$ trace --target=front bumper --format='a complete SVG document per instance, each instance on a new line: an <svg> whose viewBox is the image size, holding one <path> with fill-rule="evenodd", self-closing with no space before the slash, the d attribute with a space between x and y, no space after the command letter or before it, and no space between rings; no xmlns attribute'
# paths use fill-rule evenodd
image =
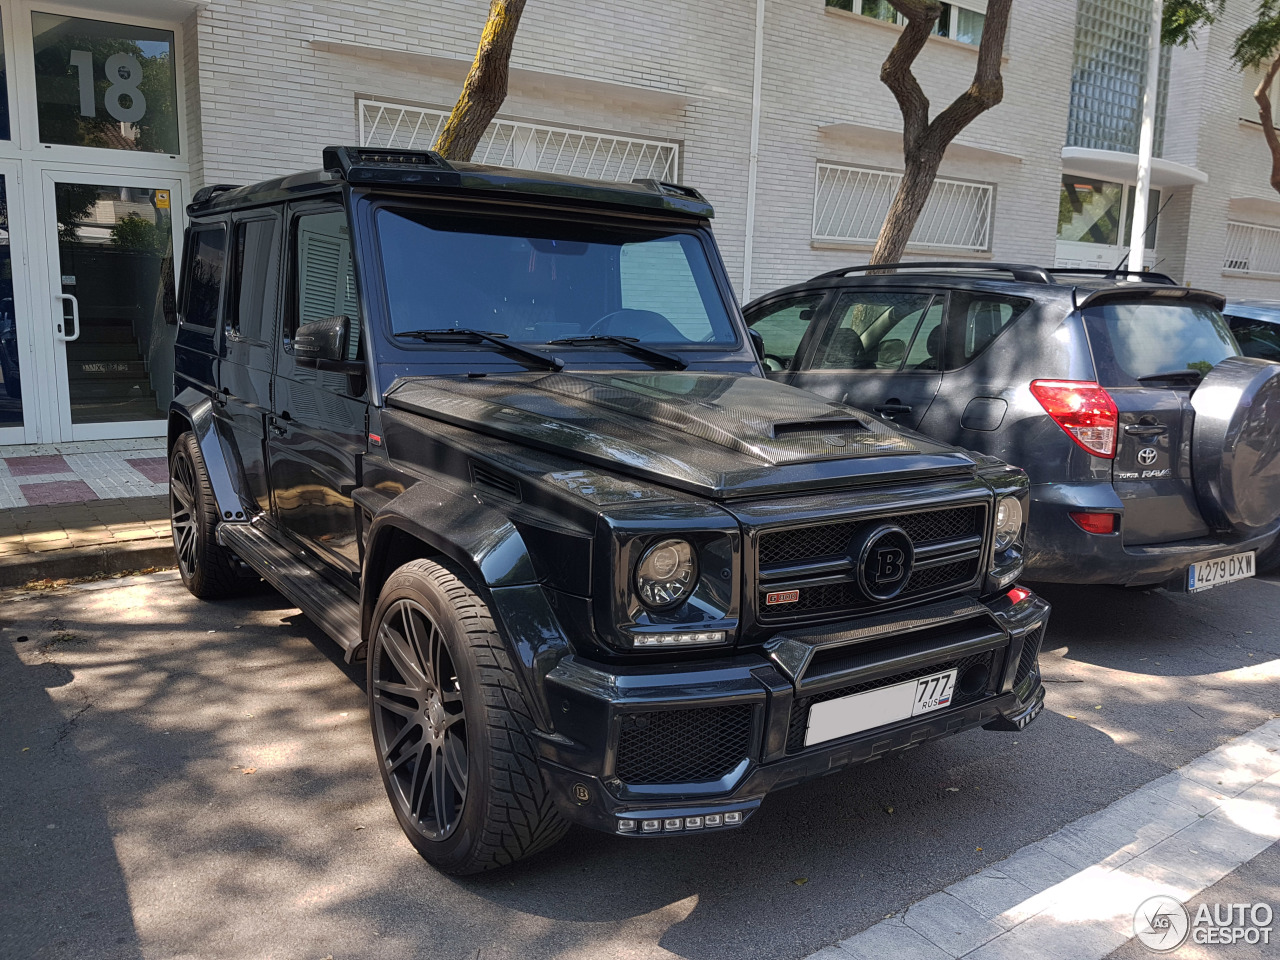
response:
<svg viewBox="0 0 1280 960"><path fill-rule="evenodd" d="M1162 544L1125 545L1122 533L1102 535L1085 532L1068 515L1073 510L1101 510L1122 513L1123 504L1109 484L1064 484L1033 488L1025 578L1038 582L1140 586L1182 582L1191 564L1255 550L1260 555L1280 536L1280 524L1249 536L1208 536Z"/></svg>
<svg viewBox="0 0 1280 960"><path fill-rule="evenodd" d="M750 817L767 793L977 726L1005 730L1020 730L1042 710L1044 695L1037 658L1050 606L1032 594L1015 605L1006 595L986 604L964 597L879 618L833 625L812 632L780 632L761 653L745 653L718 660L656 667L614 667L567 657L546 677L548 702L556 716L556 731L540 738L543 770L561 812L579 824L629 836L664 835L736 826ZM921 676L956 665L959 682L952 706L808 747L802 742L809 707L814 703Z"/></svg>

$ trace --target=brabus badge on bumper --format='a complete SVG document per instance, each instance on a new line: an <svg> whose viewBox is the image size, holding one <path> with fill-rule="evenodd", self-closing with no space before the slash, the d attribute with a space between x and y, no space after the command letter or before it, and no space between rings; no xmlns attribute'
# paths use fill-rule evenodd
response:
<svg viewBox="0 0 1280 960"><path fill-rule="evenodd" d="M765 601L766 605L777 605L797 602L799 599L799 590L788 590L786 591L777 591L766 594Z"/></svg>

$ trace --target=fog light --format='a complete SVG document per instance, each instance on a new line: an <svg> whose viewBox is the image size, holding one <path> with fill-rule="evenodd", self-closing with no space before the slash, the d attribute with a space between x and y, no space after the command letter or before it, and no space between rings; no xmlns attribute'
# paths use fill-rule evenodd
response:
<svg viewBox="0 0 1280 960"><path fill-rule="evenodd" d="M719 814L711 814L704 817L705 826L709 828L722 826L722 816Z"/></svg>
<svg viewBox="0 0 1280 960"><path fill-rule="evenodd" d="M685 819L685 829L701 829L703 826L703 817L689 817Z"/></svg>
<svg viewBox="0 0 1280 960"><path fill-rule="evenodd" d="M617 833L631 833L636 831L637 824L635 820L629 819L619 819L617 823Z"/></svg>
<svg viewBox="0 0 1280 960"><path fill-rule="evenodd" d="M660 820L643 820L641 826L641 831L644 833L651 833L658 832L661 828L662 824Z"/></svg>
<svg viewBox="0 0 1280 960"><path fill-rule="evenodd" d="M663 824L664 830L671 831L679 831L682 827L682 821L680 818L664 819Z"/></svg>
<svg viewBox="0 0 1280 960"><path fill-rule="evenodd" d="M633 635L633 643L636 648L649 647L661 647L714 644L723 643L726 639L726 633L722 631L705 632L655 633Z"/></svg>
<svg viewBox="0 0 1280 960"><path fill-rule="evenodd" d="M739 810L732 812L728 812L724 814L724 821L725 825L734 825L741 824L742 820L742 814Z"/></svg>

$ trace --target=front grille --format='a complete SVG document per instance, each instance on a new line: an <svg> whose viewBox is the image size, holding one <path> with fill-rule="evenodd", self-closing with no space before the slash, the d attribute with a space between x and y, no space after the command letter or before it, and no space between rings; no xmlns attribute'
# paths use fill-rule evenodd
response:
<svg viewBox="0 0 1280 960"><path fill-rule="evenodd" d="M1022 651L1014 682L1014 688L1019 687L1031 674L1035 668L1044 633L1043 626L1029 634L1024 638Z"/></svg>
<svg viewBox="0 0 1280 960"><path fill-rule="evenodd" d="M957 683L969 667L980 663L988 668L988 686L969 693L963 693L957 685L953 694L951 706L958 706L981 699L988 694L995 651L988 651L983 653L921 667L887 677L846 686L810 696L797 698L793 704L789 720L787 743L787 753L793 753L805 750L804 741L810 708L815 704L929 676L955 668L957 672Z"/></svg>
<svg viewBox="0 0 1280 960"><path fill-rule="evenodd" d="M758 569L765 574L773 573L773 578L760 582L757 605L762 623L845 614L884 605L863 595L857 585L857 573L851 567L850 546L861 532L887 523L901 527L912 540L917 551L935 545L967 540L967 544L938 556L919 558L907 584L895 601L914 600L966 586L978 577L981 558L981 542L986 526L986 507L980 504L829 523L762 533L758 550ZM830 570L805 571L807 564L826 564L847 561L840 581L806 585L806 578L831 580ZM779 605L766 604L767 594L797 590L799 599Z"/></svg>
<svg viewBox="0 0 1280 960"><path fill-rule="evenodd" d="M761 536L759 563L763 566L837 558L843 556L852 537L870 524L892 524L900 526L916 544L953 540L981 533L985 510L980 506L970 506L802 527L767 533Z"/></svg>
<svg viewBox="0 0 1280 960"><path fill-rule="evenodd" d="M748 755L752 722L752 708L749 703L709 708L631 713L622 716L615 771L619 779L632 785L699 783L716 781L728 774Z"/></svg>

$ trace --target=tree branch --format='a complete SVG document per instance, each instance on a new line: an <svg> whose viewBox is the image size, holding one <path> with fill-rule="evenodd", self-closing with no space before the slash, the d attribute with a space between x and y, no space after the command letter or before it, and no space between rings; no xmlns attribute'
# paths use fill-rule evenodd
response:
<svg viewBox="0 0 1280 960"><path fill-rule="evenodd" d="M880 68L880 78L897 100L903 119L904 156L912 156L917 149L929 125L929 100L912 72L914 62L925 45L942 10L940 4L926 0L890 0L891 5L909 21Z"/></svg>
<svg viewBox="0 0 1280 960"><path fill-rule="evenodd" d="M972 85L929 124L928 139L942 150L971 122L982 113L1000 103L1003 99L1002 60L1011 8L1012 0L990 0L978 53L978 60Z"/></svg>
<svg viewBox="0 0 1280 960"><path fill-rule="evenodd" d="M1254 98L1259 106L1260 119L1265 139L1271 154L1272 164L1270 183L1275 190L1280 191L1280 137L1277 133L1274 121L1274 109L1270 95L1270 91L1277 75L1280 71L1280 57L1276 57L1269 66L1254 94Z"/></svg>

